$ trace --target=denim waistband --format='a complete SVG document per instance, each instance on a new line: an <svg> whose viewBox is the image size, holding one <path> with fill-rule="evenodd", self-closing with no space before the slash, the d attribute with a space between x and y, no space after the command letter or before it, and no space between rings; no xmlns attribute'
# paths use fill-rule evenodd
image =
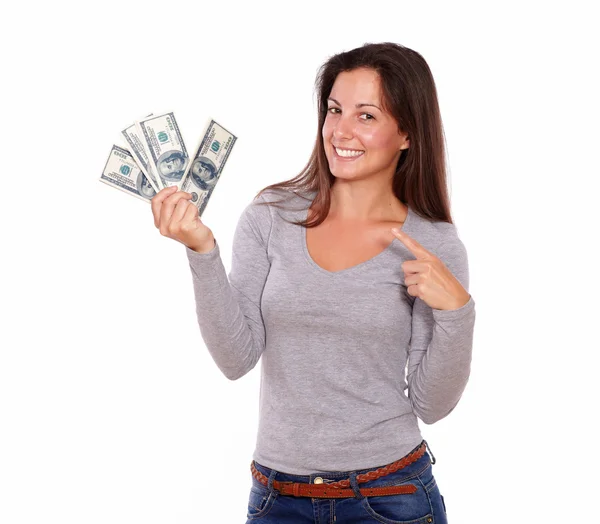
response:
<svg viewBox="0 0 600 524"><path fill-rule="evenodd" d="M306 483L313 483L315 478L320 477L324 483L336 481L349 478L353 472L356 475L364 474L384 466L382 465L371 468L358 470L342 471L325 471L321 472L317 471L308 475L299 475L287 473L275 470L254 461L255 468L271 480L286 481ZM435 464L435 459L426 449L424 454L417 460L395 472L387 475L380 479L396 480L408 478L417 474L430 464ZM424 439L419 445L409 452L406 456L414 452L424 443L428 449L430 447ZM399 457L396 461L400 459L404 457Z"/></svg>

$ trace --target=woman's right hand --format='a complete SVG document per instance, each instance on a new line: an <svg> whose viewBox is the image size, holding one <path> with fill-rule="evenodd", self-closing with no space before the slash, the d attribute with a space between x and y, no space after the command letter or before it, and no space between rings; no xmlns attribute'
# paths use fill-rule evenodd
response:
<svg viewBox="0 0 600 524"><path fill-rule="evenodd" d="M190 192L179 191L177 185L161 189L150 201L155 225L162 235L173 239L200 253L205 253L212 250L215 245L215 240L212 232L201 220L198 214L198 208L189 200L193 197Z"/></svg>

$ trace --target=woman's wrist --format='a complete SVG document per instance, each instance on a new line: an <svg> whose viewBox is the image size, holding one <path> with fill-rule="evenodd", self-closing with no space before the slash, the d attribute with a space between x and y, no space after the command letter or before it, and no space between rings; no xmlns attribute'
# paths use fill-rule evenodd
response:
<svg viewBox="0 0 600 524"><path fill-rule="evenodd" d="M213 236L210 241L208 243L201 246L188 246L191 250L201 254L203 254L207 253L211 251L215 248L216 244L216 240Z"/></svg>

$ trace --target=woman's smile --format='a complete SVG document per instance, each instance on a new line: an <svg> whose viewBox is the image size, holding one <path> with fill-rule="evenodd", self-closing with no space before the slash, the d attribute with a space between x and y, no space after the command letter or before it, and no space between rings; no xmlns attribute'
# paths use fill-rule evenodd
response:
<svg viewBox="0 0 600 524"><path fill-rule="evenodd" d="M352 161L364 154L364 151L360 150L344 149L333 146L334 153L336 158L340 160L347 161Z"/></svg>

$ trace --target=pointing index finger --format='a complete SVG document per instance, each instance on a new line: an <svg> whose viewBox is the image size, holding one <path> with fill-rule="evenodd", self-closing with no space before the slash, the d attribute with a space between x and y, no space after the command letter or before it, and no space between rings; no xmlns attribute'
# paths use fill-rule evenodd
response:
<svg viewBox="0 0 600 524"><path fill-rule="evenodd" d="M422 259L431 256L431 253L421 245L421 244L399 228L392 228L391 231L398 239L402 241L412 254L418 259Z"/></svg>

